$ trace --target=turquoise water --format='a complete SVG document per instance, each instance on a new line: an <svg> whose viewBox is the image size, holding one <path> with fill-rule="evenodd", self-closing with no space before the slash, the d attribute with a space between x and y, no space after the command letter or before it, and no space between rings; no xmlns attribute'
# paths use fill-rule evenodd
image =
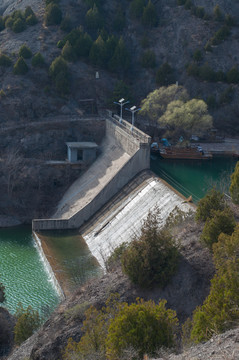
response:
<svg viewBox="0 0 239 360"><path fill-rule="evenodd" d="M14 313L19 302L21 302L24 308L30 305L35 309L39 311L42 316L46 316L49 312L53 310L59 302L59 297L47 272L37 250L32 236L31 227L17 227L6 229L0 229L0 280L5 287L6 297L6 301L4 305L12 313Z"/></svg>
<svg viewBox="0 0 239 360"><path fill-rule="evenodd" d="M68 290L72 292L78 288L82 284L92 278L100 276L101 269L98 263L89 250L87 245L82 237L77 230L66 230L64 231L48 231L42 232L38 237L47 244L48 249L51 249L51 255L59 265L62 271L61 274L64 278L63 280Z"/></svg>
<svg viewBox="0 0 239 360"><path fill-rule="evenodd" d="M230 157L215 157L209 160L173 160L163 159L153 156L151 158L151 168L154 172L184 195L184 196L188 197L192 195L194 201L196 202L205 195L208 190L215 186L220 190L228 194L228 192L230 181L230 176L234 169L236 164L236 160Z"/></svg>

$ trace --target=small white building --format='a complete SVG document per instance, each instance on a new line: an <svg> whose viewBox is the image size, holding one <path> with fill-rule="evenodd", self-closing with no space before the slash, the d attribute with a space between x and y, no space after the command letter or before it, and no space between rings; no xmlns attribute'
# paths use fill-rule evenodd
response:
<svg viewBox="0 0 239 360"><path fill-rule="evenodd" d="M93 162L96 158L96 153L98 146L95 142L68 142L66 143L67 147L67 157L69 162L71 163L75 163L81 161L82 161L87 164L89 164Z"/></svg>

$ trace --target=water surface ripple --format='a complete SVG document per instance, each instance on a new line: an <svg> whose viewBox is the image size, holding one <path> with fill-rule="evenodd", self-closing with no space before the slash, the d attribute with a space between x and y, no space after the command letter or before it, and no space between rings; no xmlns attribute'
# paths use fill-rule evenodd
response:
<svg viewBox="0 0 239 360"><path fill-rule="evenodd" d="M24 226L5 229L0 229L0 280L6 288L6 301L4 305L10 312L14 313L19 302L21 302L24 308L30 305L41 313L42 316L53 310L59 301L59 297L48 273L42 261L35 245L30 226Z"/></svg>

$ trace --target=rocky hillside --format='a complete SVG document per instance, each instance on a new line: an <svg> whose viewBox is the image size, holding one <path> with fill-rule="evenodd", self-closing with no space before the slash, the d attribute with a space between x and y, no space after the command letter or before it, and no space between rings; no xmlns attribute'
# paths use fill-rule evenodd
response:
<svg viewBox="0 0 239 360"><path fill-rule="evenodd" d="M136 104L156 87L177 81L186 87L192 97L202 98L208 102L210 111L214 117L214 126L229 132L236 127L238 111L237 99L238 93L238 74L231 78L227 74L230 69L237 68L239 57L238 35L239 7L237 2L224 0L208 2L203 0L195 0L187 4L185 0L153 1L157 16L155 24L147 23L132 13L131 5L133 1L122 0L120 6L118 1L98 1L100 14L103 19L99 25L101 37L107 41L108 36L114 35L116 39L122 37L129 55L129 65L121 69L118 63L114 66L107 67L105 63L98 62L90 56L81 56L68 63L70 80L69 93L64 96L58 96L52 80L48 74L48 69L52 61L61 54L61 48L56 44L61 40L74 28L83 26L85 32L91 36L93 43L100 33L96 26L87 22L86 15L89 8L84 0L71 1L61 0L59 5L64 19L70 20L67 26L57 25L44 25L45 1L26 0L18 1L4 0L0 8L2 15L7 16L17 10L24 10L30 4L37 17L38 23L19 33L14 33L11 29L7 28L0 32L0 47L2 52L10 56L13 65L17 60L19 49L24 42L33 53L40 52L45 59L46 67L38 69L31 66L31 60L25 60L30 70L24 75L14 75L12 66L5 68L0 65L1 77L1 86L5 94L1 96L0 113L2 122L17 121L38 119L44 116L69 113L76 113L81 104L78 100L93 99L101 107L109 106L117 81L122 80L129 88L129 92ZM156 75L165 63L170 66L170 74L166 79ZM143 56L148 52L154 53L155 58L152 64ZM226 33L215 35L222 27L227 27ZM115 26L118 14L122 17L120 25ZM215 7L219 4L219 16L215 15ZM99 79L95 79L95 72L99 72ZM194 65L194 70L189 66Z"/></svg>
<svg viewBox="0 0 239 360"><path fill-rule="evenodd" d="M169 0L153 1L148 13L144 14L147 0L123 0L119 3L115 0L96 0L97 6L94 10L92 0L61 0L57 6L60 13L57 18L49 18L49 8L44 0L2 0L0 7L0 74L1 78L0 93L0 135L1 139L0 152L2 176L0 178L2 193L0 207L0 216L12 215L16 218L13 222L31 221L31 214L37 217L50 212L65 188L60 186L54 190L55 183L70 183L79 173L64 175L62 171L56 171L53 179L52 170L47 171L48 175L41 176L41 185L37 174L34 180L35 170L46 173L39 165L39 160L52 159L60 160L65 158L65 141L75 141L79 139L101 141L104 131L97 132L98 125L92 127L92 122L76 133L70 125L67 132L52 131L47 135L36 127L26 131L13 131L31 123L45 124L60 119L86 116L111 106L113 101L123 97L131 99L131 103L139 105L141 100L151 91L160 86L178 82L186 87L191 97L203 98L208 104L209 110L214 118L214 125L223 133L238 134L238 89L239 75L237 67L239 59L238 37L239 33L239 6L237 2L224 0L208 2L203 0ZM42 190L34 205L26 200L19 202L19 196L24 198L21 185L13 185L13 191L9 191L8 185L6 157L10 154L17 153L24 162L24 173L15 177L32 185L25 195L28 200L39 186ZM30 5L35 18L26 21L25 12ZM20 25L23 17L25 22L20 28L12 25L20 18ZM22 53L23 44L27 47L28 55ZM53 190L52 203L44 200L50 197ZM52 183L51 192L48 187L48 183ZM30 213L23 216L27 208ZM23 58L19 66L20 54ZM58 66L55 62L58 57ZM141 8L137 7L140 2Z"/></svg>

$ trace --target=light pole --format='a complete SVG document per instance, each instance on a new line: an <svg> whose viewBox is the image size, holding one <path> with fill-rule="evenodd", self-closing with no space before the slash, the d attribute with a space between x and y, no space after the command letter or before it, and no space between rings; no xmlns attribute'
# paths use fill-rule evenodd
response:
<svg viewBox="0 0 239 360"><path fill-rule="evenodd" d="M122 114L123 106L128 103L129 103L129 101L125 101L124 97L123 99L122 97L118 102L114 102L114 104L120 105L120 117L119 122L122 123Z"/></svg>
<svg viewBox="0 0 239 360"><path fill-rule="evenodd" d="M138 111L142 109L140 108L135 107L137 106L133 106L129 109L126 108L126 110L130 111L132 115L132 120L131 131L133 131L134 123L134 114Z"/></svg>

